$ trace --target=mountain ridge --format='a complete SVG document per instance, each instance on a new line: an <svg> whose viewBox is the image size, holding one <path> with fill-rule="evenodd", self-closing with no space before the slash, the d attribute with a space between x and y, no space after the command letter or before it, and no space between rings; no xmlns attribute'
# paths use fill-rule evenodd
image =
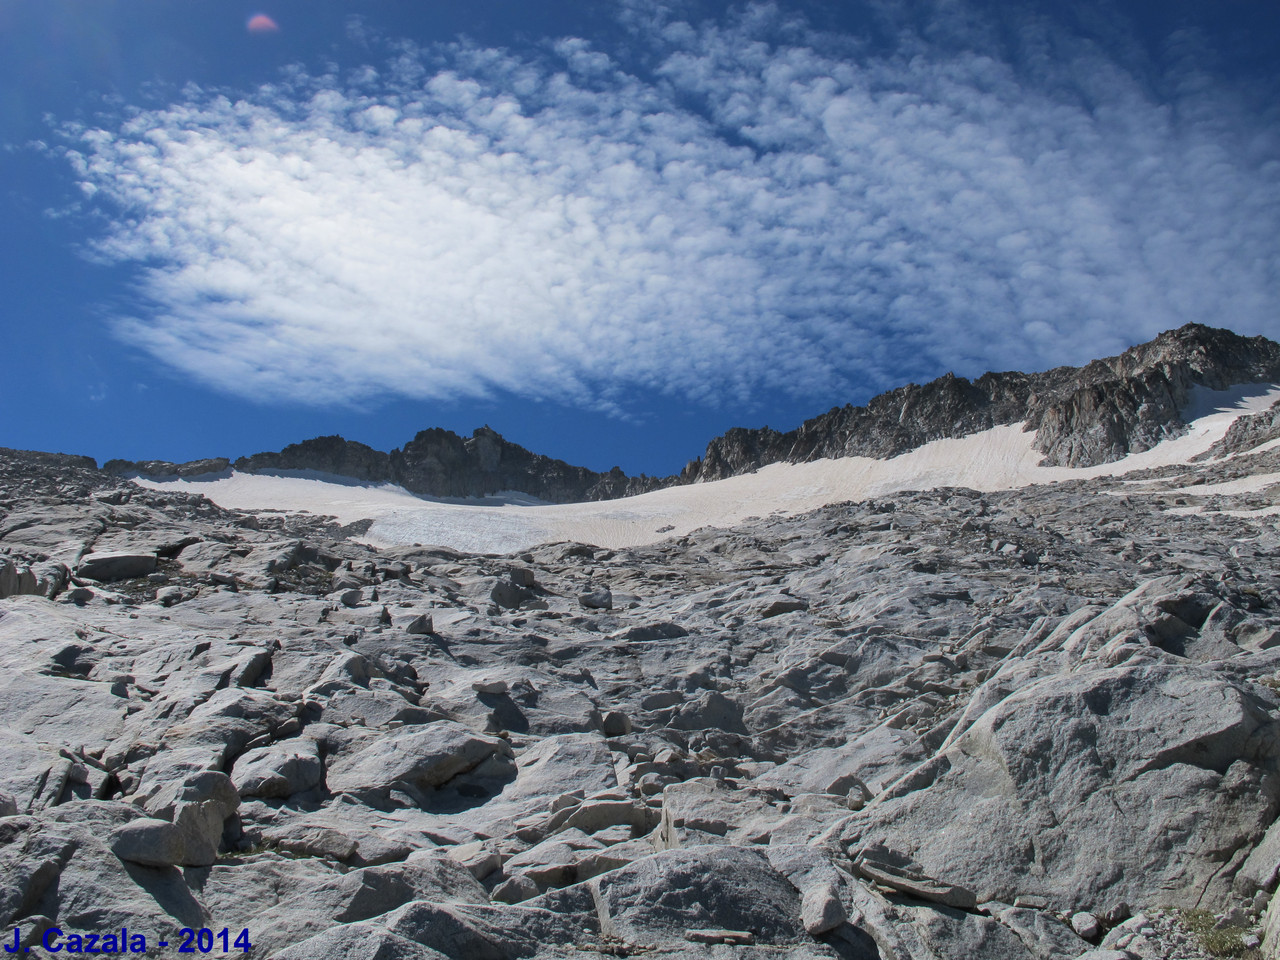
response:
<svg viewBox="0 0 1280 960"><path fill-rule="evenodd" d="M1049 465L1083 467L1114 461L1184 432L1181 414L1195 385L1219 390L1238 384L1280 380L1280 345L1262 336L1247 338L1225 329L1187 323L1113 357L1097 359L1081 367L1062 366L1038 373L988 372L972 381L951 372L924 385L911 383L873 397L866 405L835 407L784 433L768 427L735 427L710 441L703 455L690 461L680 473L668 477L628 476L618 466L602 473L537 453L509 441L486 425L467 438L441 428L424 429L403 446L386 453L333 434L236 459L216 458L186 462L109 460L102 470L117 476L195 476L230 469L250 473L309 469L365 482L395 483L416 494L441 497L481 497L512 489L558 503L616 499L665 487L724 479L777 463L857 456L889 459L937 439L958 437L1020 421L1037 434L1035 445Z"/></svg>

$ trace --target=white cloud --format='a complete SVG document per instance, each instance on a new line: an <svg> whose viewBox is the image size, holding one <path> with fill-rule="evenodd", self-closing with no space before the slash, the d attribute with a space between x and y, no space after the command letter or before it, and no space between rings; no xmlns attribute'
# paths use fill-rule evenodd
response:
<svg viewBox="0 0 1280 960"><path fill-rule="evenodd" d="M1158 102L1141 79L1091 46L1057 38L1066 55L1035 54L1036 77L987 50L933 44L905 35L896 49L874 55L847 38L817 35L761 5L733 23L692 25L653 19L644 27L658 64L645 81L581 39L560 40L545 60L463 45L423 52L406 45L390 62L343 77L294 71L242 99L191 87L183 101L77 133L72 157L89 201L114 217L100 254L141 265L148 312L119 322L118 333L173 366L233 394L325 404L396 395L430 398L480 396L494 389L589 406L626 408L631 390L659 391L705 403L746 403L763 391L822 396L851 385L891 386L904 377L1080 362L1191 320L1280 336L1275 302L1280 265L1280 174L1273 117L1254 115L1232 95L1187 72L1176 101Z"/></svg>

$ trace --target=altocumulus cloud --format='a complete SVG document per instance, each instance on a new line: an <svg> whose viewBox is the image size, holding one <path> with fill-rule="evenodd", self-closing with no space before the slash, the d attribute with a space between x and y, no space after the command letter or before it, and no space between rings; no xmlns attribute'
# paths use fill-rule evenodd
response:
<svg viewBox="0 0 1280 960"><path fill-rule="evenodd" d="M762 390L816 396L954 369L967 373L1081 361L1188 321L1220 322L1248 332L1280 333L1275 304L1280 266L1280 126L1184 64L1171 93L1155 96L1149 79L1086 43L1056 37L1053 55L1007 58L978 44L943 44L906 33L879 48L812 30L764 6L726 21L694 25L656 16L643 29L650 58L641 70L573 38L527 54L462 45L425 49L403 45L361 72L311 74L299 68L244 96L190 87L179 102L69 131L69 155L93 203L111 218L99 255L138 265L147 309L117 322L117 333L173 366L234 394L317 403L360 402L391 394L436 399L482 396L494 389L624 413L636 391L656 391L703 403L749 404Z"/></svg>

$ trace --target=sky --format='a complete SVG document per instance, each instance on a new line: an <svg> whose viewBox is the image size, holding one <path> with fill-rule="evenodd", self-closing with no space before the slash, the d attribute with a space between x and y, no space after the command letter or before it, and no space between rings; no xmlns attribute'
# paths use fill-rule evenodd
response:
<svg viewBox="0 0 1280 960"><path fill-rule="evenodd" d="M267 0L261 8L217 0L0 0L0 383L6 403L0 445L134 459L232 458L335 432L388 451L429 426L469 433L484 423L527 448L599 470L669 475L731 425L789 428L832 407L942 375L1086 363L1191 321L1280 338L1280 7L1269 0L1060 2L952 0L516 2Z"/></svg>

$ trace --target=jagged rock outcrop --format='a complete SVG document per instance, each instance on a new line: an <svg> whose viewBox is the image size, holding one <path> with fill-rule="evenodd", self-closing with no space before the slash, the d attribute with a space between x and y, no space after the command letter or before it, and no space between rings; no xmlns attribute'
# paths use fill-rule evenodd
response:
<svg viewBox="0 0 1280 960"><path fill-rule="evenodd" d="M139 461L132 461L117 459L108 460L102 467L103 472L114 476L127 477L141 476L155 479L204 477L223 473L231 468L231 464L228 458L218 458L202 459L180 463L159 460Z"/></svg>
<svg viewBox="0 0 1280 960"><path fill-rule="evenodd" d="M519 491L550 502L571 502L622 497L650 490L659 482L648 477L629 478L617 467L604 474L531 452L506 440L488 426L477 429L469 439L438 427L420 432L409 442L387 454L339 436L321 437L288 446L278 453L262 453L236 460L234 467L243 472L310 470L368 482L397 484L412 492L430 496L467 498L487 496L504 491Z"/></svg>
<svg viewBox="0 0 1280 960"><path fill-rule="evenodd" d="M390 455L358 442L346 440L339 435L315 438L287 446L278 453L265 452L238 458L234 464L236 470L249 473L288 470L308 470L374 483L394 482Z"/></svg>
<svg viewBox="0 0 1280 960"><path fill-rule="evenodd" d="M1280 438L1280 402L1267 410L1257 414L1240 417L1231 424L1225 436L1198 459L1207 459L1226 456L1253 450L1264 444Z"/></svg>
<svg viewBox="0 0 1280 960"><path fill-rule="evenodd" d="M1180 417L1194 385L1220 389L1239 384L1280 381L1280 345L1262 337L1246 338L1228 331L1191 323L1112 358L1095 361L1082 368L1060 367L1041 373L987 373L973 382L950 374L922 386L913 384L876 396L864 407L838 407L785 433L769 429L735 429L711 441L703 457L688 464L680 476L681 483L714 480L747 472L774 462L798 462L850 456L893 457L936 439L961 436L1003 424L1022 422L1037 433L1035 442L1048 464L1079 467L1112 461L1180 434L1185 426Z"/></svg>

